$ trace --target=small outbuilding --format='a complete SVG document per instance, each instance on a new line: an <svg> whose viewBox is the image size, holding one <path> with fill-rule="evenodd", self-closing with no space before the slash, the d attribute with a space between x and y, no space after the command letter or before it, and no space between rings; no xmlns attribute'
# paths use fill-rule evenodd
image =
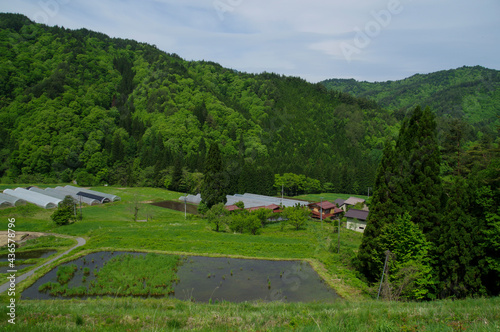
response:
<svg viewBox="0 0 500 332"><path fill-rule="evenodd" d="M350 209L345 215L347 219L347 228L359 232L363 233L366 227L367 220L369 212L370 211L354 209Z"/></svg>
<svg viewBox="0 0 500 332"><path fill-rule="evenodd" d="M351 207L353 207L357 205L361 205L362 206L362 210L364 210L368 211L368 208L366 204L366 201L363 199L355 197L350 197L342 203L342 204L338 206L345 211L346 211Z"/></svg>

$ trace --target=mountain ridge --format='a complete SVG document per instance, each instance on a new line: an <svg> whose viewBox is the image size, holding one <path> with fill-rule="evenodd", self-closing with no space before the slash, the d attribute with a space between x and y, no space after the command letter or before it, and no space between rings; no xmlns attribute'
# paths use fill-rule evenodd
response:
<svg viewBox="0 0 500 332"><path fill-rule="evenodd" d="M401 80L378 82L357 81L353 79L331 79L319 82L330 90L336 90L352 94L354 96L361 97L376 101L383 107L395 110L407 111L419 104L429 106L439 116L449 116L453 118L463 118L470 124L481 130L493 131L499 123L497 117L500 104L500 71L479 66L464 66L455 69L443 70L427 74L416 74Z"/></svg>

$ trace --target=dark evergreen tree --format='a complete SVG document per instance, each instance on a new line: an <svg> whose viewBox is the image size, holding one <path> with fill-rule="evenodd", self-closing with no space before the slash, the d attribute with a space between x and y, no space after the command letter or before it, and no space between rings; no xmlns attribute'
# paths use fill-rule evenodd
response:
<svg viewBox="0 0 500 332"><path fill-rule="evenodd" d="M440 292L442 297L452 296L458 298L484 293L485 289L481 281L482 273L480 264L484 256L483 249L478 245L481 241L482 234L480 224L477 220L467 213L470 207L471 199L469 192L469 187L464 179L457 177L450 194L442 224L439 228L439 245L436 250L437 254L438 263L436 267L440 283Z"/></svg>
<svg viewBox="0 0 500 332"><path fill-rule="evenodd" d="M381 228L390 223L394 222L395 218L407 211L412 217L412 221L418 225L431 243L438 243L438 234L434 230L439 227L442 195L442 187L440 177L440 156L435 133L436 127L433 115L428 108L423 111L418 106L407 120L403 122L394 150L389 144L386 148L376 177L375 190L370 210L370 214L356 262L358 269L372 282L376 280L383 268L380 263L383 252L377 248L378 244L375 240L378 236Z"/></svg>
<svg viewBox="0 0 500 332"><path fill-rule="evenodd" d="M436 136L436 126L435 117L427 107L423 112L420 107L417 107L411 117L408 125L408 129L402 139L406 141L404 145L409 150L397 152L400 154L408 156L408 162L404 165L408 167L408 171L403 173L405 181L406 199L413 222L422 229L428 240L435 243L439 234L435 232L439 225L441 216L440 215L442 207L442 185L440 175L440 168L441 158Z"/></svg>
<svg viewBox="0 0 500 332"><path fill-rule="evenodd" d="M489 166L478 174L475 174L471 182L473 183L470 187L469 192L473 193L473 198L471 201L470 213L478 222L481 228L481 239L480 246L484 252L482 263L483 271L482 281L490 295L497 296L500 294L500 159L492 159L492 161Z"/></svg>
<svg viewBox="0 0 500 332"><path fill-rule="evenodd" d="M380 276L383 267L380 262L385 254L377 248L378 244L376 240L384 226L393 222L397 216L402 215L404 208L401 204L402 189L401 186L401 178L397 173L399 169L396 161L396 157L394 149L389 141L385 148L382 160L379 167L376 179L374 192L366 227L356 261L357 269L363 273L368 280L372 282L376 281Z"/></svg>
<svg viewBox="0 0 500 332"><path fill-rule="evenodd" d="M229 183L228 182L228 176L224 170L224 168L220 150L218 144L214 141L210 146L206 162L205 173L204 171L203 182L201 189L201 197L206 206L210 208L214 205L220 203L226 203L227 199L226 197Z"/></svg>
<svg viewBox="0 0 500 332"><path fill-rule="evenodd" d="M183 182L182 158L182 155L179 154L175 160L174 163L174 170L172 176L172 180L170 185L168 189L175 191L181 192L185 192L186 188L185 184Z"/></svg>

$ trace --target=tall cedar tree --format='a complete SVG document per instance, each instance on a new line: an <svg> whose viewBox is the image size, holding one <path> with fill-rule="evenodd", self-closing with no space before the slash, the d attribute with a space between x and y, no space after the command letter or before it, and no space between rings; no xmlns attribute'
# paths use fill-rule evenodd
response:
<svg viewBox="0 0 500 332"><path fill-rule="evenodd" d="M215 142L210 146L206 163L202 186L201 187L201 197L206 206L210 208L214 205L220 203L227 203L227 197L226 199L228 185L227 176L224 171L223 163L218 144Z"/></svg>
<svg viewBox="0 0 500 332"><path fill-rule="evenodd" d="M469 192L474 194L469 212L477 221L481 228L482 239L480 246L484 251L483 262L482 260L483 274L482 276L483 284L487 289L489 295L498 296L500 293L500 158L496 158L491 161L487 168L474 176L470 182Z"/></svg>
<svg viewBox="0 0 500 332"><path fill-rule="evenodd" d="M442 203L442 185L440 175L440 166L441 160L439 148L436 135L436 124L434 114L427 107L423 112L418 105L408 123L408 128L400 139L404 147L399 153L407 156L407 162L402 165L408 169L403 174L405 194L410 213L412 217L412 221L422 229L428 240L434 243L438 242L439 233L436 232L440 223Z"/></svg>
<svg viewBox="0 0 500 332"><path fill-rule="evenodd" d="M475 218L466 212L470 210L471 196L469 187L464 179L457 177L450 193L450 197L447 203L446 212L442 221L442 225L439 229L440 236L439 245L437 249L437 257L440 263L435 267L438 271L439 277L441 283L440 288L442 297L452 296L458 298L484 293L485 290L482 284L481 278L482 274L480 266L484 256L483 248L478 244L482 242L481 225Z"/></svg>
<svg viewBox="0 0 500 332"><path fill-rule="evenodd" d="M382 229L388 224L392 223L395 218L403 213L402 206L398 203L402 194L401 179L397 174L394 148L387 142L384 152L378 171L375 184L375 189L372 200L366 228L364 232L362 241L357 258L357 269L364 274L368 280L373 282L380 276L382 269L380 265L380 260L384 257L378 257L377 253L380 252L376 240L379 236Z"/></svg>
<svg viewBox="0 0 500 332"><path fill-rule="evenodd" d="M442 187L439 176L440 172L440 156L436 136L436 125L434 116L427 107L423 112L418 105L409 119L405 119L400 130L395 149L387 144L376 178L375 190L366 227L356 263L358 270L364 274L369 281L374 282L379 278L383 267L380 263L384 258L378 256L384 253L379 250L376 239L380 234L380 230L389 223L393 223L397 216L401 216L404 212L408 212L412 217L412 221L419 226L430 242L434 243L438 240L434 228L439 226L441 205Z"/></svg>

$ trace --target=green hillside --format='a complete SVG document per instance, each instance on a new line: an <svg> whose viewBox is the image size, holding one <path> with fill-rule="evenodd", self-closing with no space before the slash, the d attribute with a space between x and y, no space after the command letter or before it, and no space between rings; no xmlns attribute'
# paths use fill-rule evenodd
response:
<svg viewBox="0 0 500 332"><path fill-rule="evenodd" d="M500 71L474 66L442 71L424 75L418 74L402 80L382 82L359 82L353 79L332 79L321 82L330 90L336 90L346 92L358 97L363 97L376 101L383 107L395 110L400 113L400 117L419 104L423 106L429 106L439 117L448 116L455 118L461 118L474 126L477 131L492 132L496 130L495 126L500 124L498 117L500 113Z"/></svg>
<svg viewBox="0 0 500 332"><path fill-rule="evenodd" d="M3 182L52 182L76 180L83 185L110 184L167 187L174 190L197 192L208 148L214 142L219 144L226 163L227 177L233 192L275 193L274 175L288 172L319 180L321 185L337 192L364 193L372 185L385 138L395 135L398 126L392 114L381 109L375 103L338 92L329 92L320 84L311 84L302 79L269 73L254 75L225 68L215 63L199 61L187 62L175 54L168 54L150 45L130 40L118 39L84 29L74 30L35 24L23 15L0 14L0 122L0 177Z"/></svg>

